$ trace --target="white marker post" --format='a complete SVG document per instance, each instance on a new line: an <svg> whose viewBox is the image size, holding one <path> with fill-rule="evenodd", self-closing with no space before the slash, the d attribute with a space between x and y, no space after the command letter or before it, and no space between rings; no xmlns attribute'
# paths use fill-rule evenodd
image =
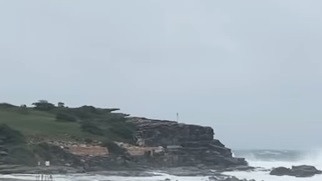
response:
<svg viewBox="0 0 322 181"><path fill-rule="evenodd" d="M45 164L46 167L49 167L50 165L50 161L46 161Z"/></svg>
<svg viewBox="0 0 322 181"><path fill-rule="evenodd" d="M177 118L177 122L179 122L179 113L176 114Z"/></svg>

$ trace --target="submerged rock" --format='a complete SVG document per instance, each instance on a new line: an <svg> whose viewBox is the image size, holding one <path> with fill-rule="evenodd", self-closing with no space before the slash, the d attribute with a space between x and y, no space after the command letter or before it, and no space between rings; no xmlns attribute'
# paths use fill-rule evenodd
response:
<svg viewBox="0 0 322 181"><path fill-rule="evenodd" d="M270 172L270 175L283 176L288 175L286 176L304 177L311 177L317 174L322 174L322 171L321 171L317 169L313 166L306 165L302 165L300 166L292 166L292 168L281 167L275 168Z"/></svg>

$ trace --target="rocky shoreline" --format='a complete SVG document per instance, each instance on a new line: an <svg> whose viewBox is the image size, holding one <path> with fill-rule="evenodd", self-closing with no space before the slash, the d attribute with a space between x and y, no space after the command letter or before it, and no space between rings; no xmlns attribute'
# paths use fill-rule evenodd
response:
<svg viewBox="0 0 322 181"><path fill-rule="evenodd" d="M66 174L89 173L98 173L103 175L126 176L150 176L152 172L165 173L170 175L181 176L205 176L210 175L215 173L218 174L228 171L250 171L254 169L253 167L241 167L222 169L215 168L215 167L209 168L187 167L178 167L166 168L152 169L154 168L146 169L143 168L139 169L130 169L106 170L102 169L98 170L87 171L80 167L79 168L62 166L53 166L44 168L42 167L32 167L16 165L1 165L0 170L0 174L4 175L11 174L36 174L41 173L45 171L54 174Z"/></svg>
<svg viewBox="0 0 322 181"><path fill-rule="evenodd" d="M0 170L0 175L12 175L16 174L23 175L30 175L42 173L46 170L46 173L49 173L53 175L71 175L75 174L94 175L108 176L129 177L142 177L140 178L149 177L153 177L165 175L169 175L181 177L208 177L210 181L245 181L247 180L238 179L234 177L227 175L222 174L221 171L217 171L209 168L207 169L203 169L195 167L183 167L167 168L155 170L115 170L95 171L83 173L81 169L78 169L66 167L50 167L46 169L41 168L37 167L10 166L10 168ZM21 181L24 179L6 179L7 180L17 181ZM169 179L164 179L167 181L172 181Z"/></svg>

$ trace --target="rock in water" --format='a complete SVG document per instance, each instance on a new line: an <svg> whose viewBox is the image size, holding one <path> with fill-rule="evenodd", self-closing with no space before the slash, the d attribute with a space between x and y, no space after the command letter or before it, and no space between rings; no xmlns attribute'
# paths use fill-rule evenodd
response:
<svg viewBox="0 0 322 181"><path fill-rule="evenodd" d="M195 125L184 124L171 121L154 120L143 118L133 118L129 121L135 125L137 131L136 132L137 144L143 147L163 147L165 152L157 154L154 152L152 160L156 161L156 165L171 166L194 166L198 165L202 168L202 165L209 166L216 166L225 167L243 165L248 165L244 158L234 158L230 149L225 147L219 140L214 139L214 132L212 128Z"/></svg>
<svg viewBox="0 0 322 181"><path fill-rule="evenodd" d="M317 174L321 174L322 172L322 171L321 171L317 169L313 166L303 165L299 166L292 166L292 171L294 176L299 177L309 177L313 176Z"/></svg>
<svg viewBox="0 0 322 181"><path fill-rule="evenodd" d="M207 178L210 180L208 181L257 181L253 179L252 180L240 179L236 178L238 177L231 176L233 177L223 178L211 177Z"/></svg>
<svg viewBox="0 0 322 181"><path fill-rule="evenodd" d="M291 169L284 167L276 167L278 168L274 168L270 173L270 175L281 176L287 175L291 175L291 171L292 173Z"/></svg>
<svg viewBox="0 0 322 181"><path fill-rule="evenodd" d="M311 177L317 174L321 174L322 172L322 171L321 171L317 169L313 166L303 165L299 166L292 166L292 168L281 167L275 168L270 172L270 175L283 176L285 175L299 177Z"/></svg>

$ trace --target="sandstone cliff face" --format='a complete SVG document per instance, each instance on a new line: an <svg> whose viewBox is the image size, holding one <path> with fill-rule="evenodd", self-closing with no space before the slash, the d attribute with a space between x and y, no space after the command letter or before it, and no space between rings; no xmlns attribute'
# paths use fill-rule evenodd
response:
<svg viewBox="0 0 322 181"><path fill-rule="evenodd" d="M199 165L212 166L223 166L225 167L230 166L247 165L247 162L241 158L234 158L230 149L225 147L219 140L214 139L214 133L213 128L194 125L183 124L171 121L164 121L141 118L132 118L131 121L136 126L137 132L136 136L138 145L148 147L161 147L165 150L160 153L149 153L152 159L157 165L172 166L195 166Z"/></svg>

